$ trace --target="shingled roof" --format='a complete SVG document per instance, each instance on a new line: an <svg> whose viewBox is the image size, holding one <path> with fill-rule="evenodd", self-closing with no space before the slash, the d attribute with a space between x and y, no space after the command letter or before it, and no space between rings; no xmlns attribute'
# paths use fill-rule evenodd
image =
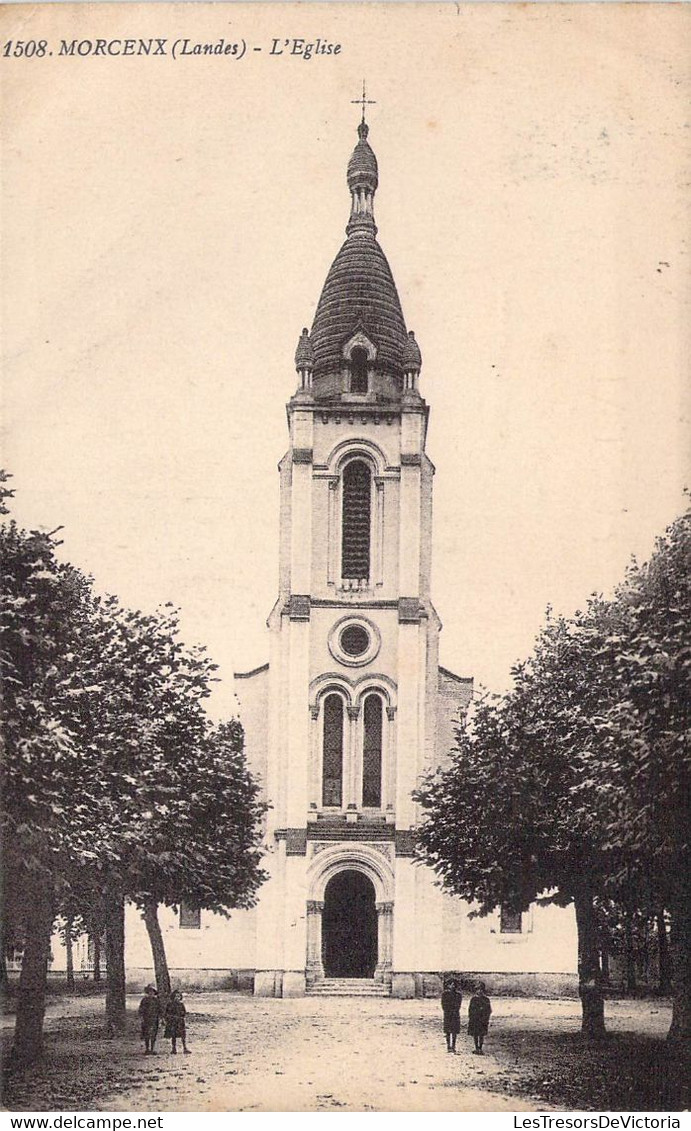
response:
<svg viewBox="0 0 691 1131"><path fill-rule="evenodd" d="M377 183L377 160L367 140L367 127L363 122L359 130L360 138L350 159L347 176L352 196L352 210L347 229L348 237L331 265L319 300L310 335L314 356L314 378L339 371L342 364L343 346L358 329L363 330L377 348L376 367L401 376L408 340L401 305L388 261L377 240L372 205Z"/></svg>
<svg viewBox="0 0 691 1131"><path fill-rule="evenodd" d="M339 370L342 365L342 347L358 328L363 329L377 349L377 366L401 374L403 367L403 358L407 343L406 328L397 291L388 261L372 232L366 229L358 229L350 234L338 253L328 273L317 308L311 332L315 376Z"/></svg>

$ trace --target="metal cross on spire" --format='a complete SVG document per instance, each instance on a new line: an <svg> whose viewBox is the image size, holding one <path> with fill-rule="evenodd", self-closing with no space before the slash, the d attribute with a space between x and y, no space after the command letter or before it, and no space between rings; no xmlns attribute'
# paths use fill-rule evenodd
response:
<svg viewBox="0 0 691 1131"><path fill-rule="evenodd" d="M366 95L366 86L364 78L363 81L362 98L351 100L351 104L362 105L362 121L365 122L365 109L367 105L375 105L377 101L371 100L367 100Z"/></svg>

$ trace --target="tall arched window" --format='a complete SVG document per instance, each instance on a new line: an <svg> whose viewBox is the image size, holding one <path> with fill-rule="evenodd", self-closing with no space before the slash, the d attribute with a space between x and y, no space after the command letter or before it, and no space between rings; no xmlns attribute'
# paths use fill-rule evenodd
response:
<svg viewBox="0 0 691 1131"><path fill-rule="evenodd" d="M366 351L359 346L352 350L350 361L351 371L350 390L352 393L363 394L368 392L368 359Z"/></svg>
<svg viewBox="0 0 691 1131"><path fill-rule="evenodd" d="M379 808L381 804L382 786L383 711L380 695L371 694L366 697L364 704L363 772L363 807Z"/></svg>
<svg viewBox="0 0 691 1131"><path fill-rule="evenodd" d="M345 579L369 579L370 571L371 482L371 474L368 465L361 460L353 460L346 465L343 475L342 512L342 561L341 576Z"/></svg>
<svg viewBox="0 0 691 1131"><path fill-rule="evenodd" d="M344 728L344 707L342 698L336 694L330 694L324 700L323 719L322 804L326 806L342 806Z"/></svg>

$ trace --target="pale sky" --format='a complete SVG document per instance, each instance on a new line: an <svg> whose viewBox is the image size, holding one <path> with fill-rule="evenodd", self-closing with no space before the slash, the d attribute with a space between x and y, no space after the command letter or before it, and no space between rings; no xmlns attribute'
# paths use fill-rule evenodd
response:
<svg viewBox="0 0 691 1131"><path fill-rule="evenodd" d="M621 578L631 554L649 555L655 536L682 510L689 469L689 204L691 9L682 5L171 5L6 7L2 39L47 39L53 57L3 60L3 462L14 475L17 519L32 528L64 526L64 555L95 577L97 588L146 611L167 600L181 606L186 639L205 643L222 671L215 710L233 711L231 671L251 669L268 658L264 625L277 588L278 461L288 444L284 406L297 385L292 358L302 325L310 326L325 274L344 237L350 202L344 178L360 112L351 104L368 76L370 139L381 167L375 214L409 328L414 329L423 353L421 390L432 408L427 450L436 465L433 597L443 622L441 663L497 691L507 686L511 664L528 653L548 603L567 613ZM248 43L246 57L60 58L60 39L148 37ZM317 38L342 45L340 55L310 59L268 55L272 39Z"/></svg>

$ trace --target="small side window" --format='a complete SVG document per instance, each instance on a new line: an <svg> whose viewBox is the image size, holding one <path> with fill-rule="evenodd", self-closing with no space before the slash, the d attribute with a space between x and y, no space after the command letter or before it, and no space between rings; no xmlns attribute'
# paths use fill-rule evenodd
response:
<svg viewBox="0 0 691 1131"><path fill-rule="evenodd" d="M522 913L514 911L507 907L502 905L500 912L500 933L505 934L518 934L522 933Z"/></svg>
<svg viewBox="0 0 691 1131"><path fill-rule="evenodd" d="M350 365L351 365L351 374L350 389L351 393L364 394L368 392L368 358L365 350L359 347L352 350Z"/></svg>
<svg viewBox="0 0 691 1131"><path fill-rule="evenodd" d="M200 929L201 925L201 912L199 908L191 906L183 901L180 906L179 917L179 925L180 929Z"/></svg>

